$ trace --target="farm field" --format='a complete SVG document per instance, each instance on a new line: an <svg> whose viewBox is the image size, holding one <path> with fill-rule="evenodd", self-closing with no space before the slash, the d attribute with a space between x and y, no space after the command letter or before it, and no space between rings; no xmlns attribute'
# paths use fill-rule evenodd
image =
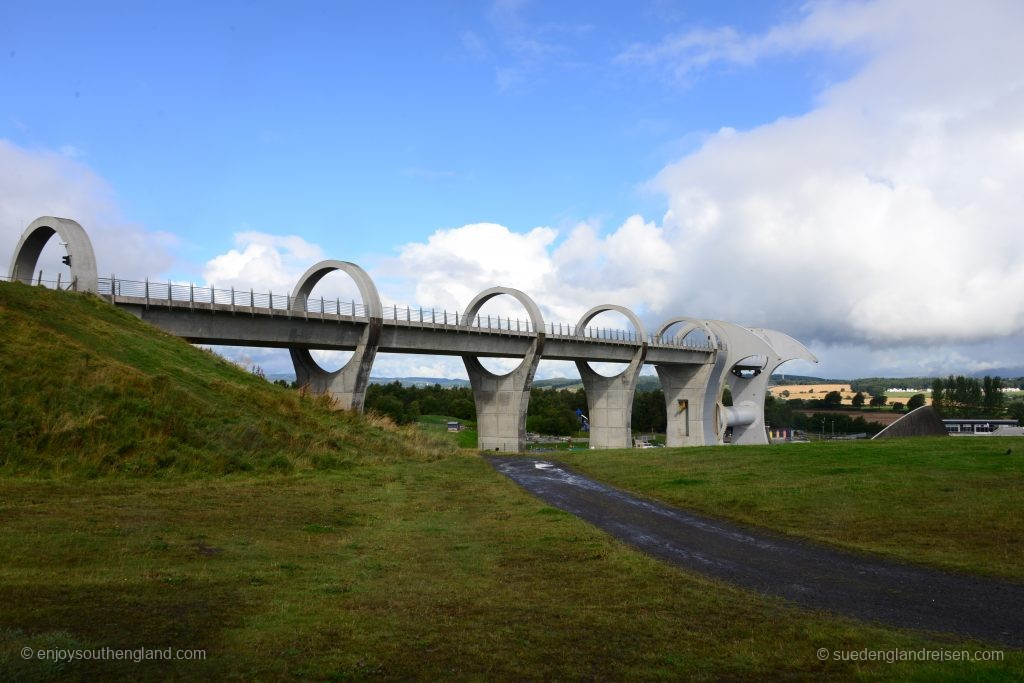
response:
<svg viewBox="0 0 1024 683"><path fill-rule="evenodd" d="M823 399L830 391L838 391L842 396L842 405L852 405L852 400L856 393L849 383L826 383L823 384L781 385L769 387L768 391L773 397L784 400L793 399ZM905 405L909 398L918 393L923 393L925 397L925 405L931 405L930 391L901 391L899 392L886 392L887 406L897 402ZM866 393L865 395L865 406L870 397Z"/></svg>

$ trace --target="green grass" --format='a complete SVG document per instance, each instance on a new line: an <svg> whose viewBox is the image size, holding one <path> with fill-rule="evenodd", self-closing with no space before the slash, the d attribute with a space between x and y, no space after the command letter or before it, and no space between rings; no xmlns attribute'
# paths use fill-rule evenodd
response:
<svg viewBox="0 0 1024 683"><path fill-rule="evenodd" d="M832 544L945 568L1024 580L1024 438L929 438L738 447L598 451L560 456L564 462L603 481L675 505Z"/></svg>
<svg viewBox="0 0 1024 683"><path fill-rule="evenodd" d="M686 678L749 680L845 678L1010 679L1024 674L1024 655L1010 652L1001 664L897 664L818 661L817 648L839 650L985 647L871 626L798 608L672 568L628 549L594 528L531 497L474 455L452 455L437 459L358 464L346 470L153 481L140 478L105 478L83 481L5 479L0 498L0 669L16 680L113 678L248 679L311 678L465 679ZM51 663L21 660L22 647L204 648L205 662L77 662L54 668Z"/></svg>
<svg viewBox="0 0 1024 683"><path fill-rule="evenodd" d="M486 464L423 426L399 430L380 420L333 412L325 405L268 384L214 357L157 332L95 299L0 284L0 398L4 417L0 430L0 680L182 679L474 679L685 678L743 680L849 678L890 678L1012 680L1024 674L1024 655L1009 651L1004 662L899 664L818 661L816 650L979 649L981 644L883 628L791 606L666 566L627 548L582 521L539 502ZM24 649L203 649L207 658L196 661L44 661L21 658ZM627 463L639 452L618 453Z"/></svg>
<svg viewBox="0 0 1024 683"><path fill-rule="evenodd" d="M475 422L449 416L425 415L418 418L418 422L423 428L436 434L441 434L461 449L476 449L478 445L478 434ZM458 432L447 432L446 425L447 421L459 421L463 428Z"/></svg>
<svg viewBox="0 0 1024 683"><path fill-rule="evenodd" d="M414 428L390 430L384 421L370 421L332 410L325 400L316 400L258 378L211 353L200 352L187 343L160 332L95 297L0 282L0 415L0 474L99 476L103 475L160 476L172 473L216 474L249 471L264 472L336 468L366 457L435 457L451 446Z"/></svg>

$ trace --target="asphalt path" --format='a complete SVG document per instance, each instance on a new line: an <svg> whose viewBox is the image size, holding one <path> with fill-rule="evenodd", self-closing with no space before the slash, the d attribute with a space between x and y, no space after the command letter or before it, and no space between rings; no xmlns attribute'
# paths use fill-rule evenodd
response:
<svg viewBox="0 0 1024 683"><path fill-rule="evenodd" d="M561 464L528 458L492 456L487 458L496 469L548 504L580 517L639 550L686 569L803 605L898 627L951 633L1017 648L1024 647L1024 585L940 571L833 548L749 528L652 502L577 474Z"/></svg>

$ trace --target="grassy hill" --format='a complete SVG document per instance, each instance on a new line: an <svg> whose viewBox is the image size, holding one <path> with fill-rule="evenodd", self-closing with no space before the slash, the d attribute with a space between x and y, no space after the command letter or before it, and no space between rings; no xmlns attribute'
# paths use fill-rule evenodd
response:
<svg viewBox="0 0 1024 683"><path fill-rule="evenodd" d="M0 350L0 473L96 475L113 474L149 475L167 472L217 473L336 468L355 458L429 457L451 447L446 442L412 428L400 430L332 409L326 400L309 398L256 377L221 358L167 335L94 297L5 283L0 284Z"/></svg>

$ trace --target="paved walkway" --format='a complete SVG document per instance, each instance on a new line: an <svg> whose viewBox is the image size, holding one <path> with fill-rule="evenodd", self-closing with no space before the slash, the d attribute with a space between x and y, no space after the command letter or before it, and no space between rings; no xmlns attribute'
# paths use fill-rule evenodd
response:
<svg viewBox="0 0 1024 683"><path fill-rule="evenodd" d="M915 629L948 632L1018 648L1024 647L1024 585L932 570L818 545L736 525L652 502L579 475L561 465L526 457L488 457L494 467L542 500L586 520L628 544L678 566L763 593L779 596L811 608L820 608L861 619Z"/></svg>

